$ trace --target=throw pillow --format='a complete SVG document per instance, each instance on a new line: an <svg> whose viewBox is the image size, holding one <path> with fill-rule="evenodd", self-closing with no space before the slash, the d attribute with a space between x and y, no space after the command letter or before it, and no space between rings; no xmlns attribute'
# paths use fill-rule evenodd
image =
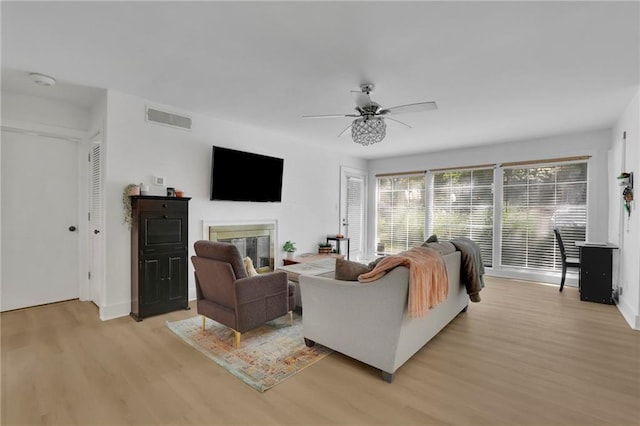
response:
<svg viewBox="0 0 640 426"><path fill-rule="evenodd" d="M358 281L358 275L371 271L369 265L364 264L344 259L336 259L335 270L335 280L352 281Z"/></svg>
<svg viewBox="0 0 640 426"><path fill-rule="evenodd" d="M432 234L423 244L423 246L425 246L429 243L438 242L438 238L436 234Z"/></svg>
<svg viewBox="0 0 640 426"><path fill-rule="evenodd" d="M254 267L254 266L251 258L247 256L247 257L244 258L244 263L248 276L254 276L259 275Z"/></svg>
<svg viewBox="0 0 640 426"><path fill-rule="evenodd" d="M368 264L369 270L369 271L373 270L373 269L381 260L385 258L385 256L382 256L372 261Z"/></svg>

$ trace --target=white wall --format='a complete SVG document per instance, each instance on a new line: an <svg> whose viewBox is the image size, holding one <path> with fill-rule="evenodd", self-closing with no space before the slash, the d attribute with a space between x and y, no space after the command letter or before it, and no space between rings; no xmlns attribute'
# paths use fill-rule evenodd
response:
<svg viewBox="0 0 640 426"><path fill-rule="evenodd" d="M619 278L618 282L621 293L619 297L618 307L626 320L634 329L640 329L640 212L637 207L637 201L631 203L632 210L630 217L623 208L622 192L623 188L617 178L623 171L634 172L634 195L636 200L640 197L640 93L638 91L614 127L612 138L613 142L610 154L610 168L608 176L609 190L611 197L609 204L609 223L608 234L611 241L619 245ZM626 144L623 138L623 132L626 132Z"/></svg>
<svg viewBox="0 0 640 426"><path fill-rule="evenodd" d="M589 155L588 190L588 239L592 241L607 241L608 201L608 152L611 142L611 129L603 129L588 132L554 136L533 140L519 141L503 144L488 145L472 148L413 155L379 160L369 161L370 184L369 189L369 199L375 200L375 174L388 173L423 170L434 168L456 167L530 160L541 160L554 158ZM509 276L559 284L558 274L545 273L537 274L525 271L510 271L494 266L490 273L497 275ZM368 228L370 245L375 243L374 219L375 215L375 203L370 203L368 213L371 220ZM576 285L576 278L567 279L567 284ZM368 253L372 251L373 247L369 247Z"/></svg>
<svg viewBox="0 0 640 426"><path fill-rule="evenodd" d="M148 103L143 99L109 90L107 105L105 197L106 273L105 302L100 315L104 319L127 315L130 311L130 233L124 222L121 201L123 187L130 183L148 183L153 195L163 195L164 188L151 185L151 176L164 176L168 185L184 191L186 197L191 197L189 228L190 256L194 241L202 238L202 220L237 221L278 220L278 250L286 239L296 242L299 252L317 252L317 244L327 233L337 233L340 165L363 169L367 168L365 161L353 158L336 158L334 153L309 146L300 141L243 123L234 123L177 110L172 107ZM209 193L212 144L284 158L283 199L281 203L256 203L209 201ZM147 104L163 110L189 115L193 118L192 132L145 122L145 108ZM190 298L195 296L194 274L189 274Z"/></svg>

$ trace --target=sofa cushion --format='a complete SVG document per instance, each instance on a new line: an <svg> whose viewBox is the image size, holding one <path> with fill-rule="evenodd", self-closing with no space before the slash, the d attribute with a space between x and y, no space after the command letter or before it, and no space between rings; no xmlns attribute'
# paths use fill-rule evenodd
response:
<svg viewBox="0 0 640 426"><path fill-rule="evenodd" d="M369 265L343 259L336 259L335 270L335 279L345 281L357 281L359 275L370 271L372 269Z"/></svg>
<svg viewBox="0 0 640 426"><path fill-rule="evenodd" d="M435 242L425 243L421 246L430 248L439 252L442 256L452 253L456 251L455 245L450 242L446 241L440 242Z"/></svg>

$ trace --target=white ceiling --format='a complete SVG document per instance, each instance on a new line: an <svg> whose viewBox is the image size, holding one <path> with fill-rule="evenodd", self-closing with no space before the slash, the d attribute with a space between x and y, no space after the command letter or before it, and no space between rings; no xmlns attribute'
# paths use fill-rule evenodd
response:
<svg viewBox="0 0 640 426"><path fill-rule="evenodd" d="M113 89L188 111L275 129L305 143L321 144L337 152L368 159L523 139L611 126L638 89L640 57L640 11L638 2L477 2L209 2L14 2L2 1L2 91L25 91L42 96L52 95L83 105L90 101L99 87ZM366 148L352 142L349 135L336 137L349 123L349 119L303 120L302 115L353 113L354 103L349 93L368 81L378 86L371 97L384 107L436 100L439 110L395 117L414 127L410 130L389 123L385 141ZM28 87L26 72L50 74L62 84L51 89Z"/></svg>

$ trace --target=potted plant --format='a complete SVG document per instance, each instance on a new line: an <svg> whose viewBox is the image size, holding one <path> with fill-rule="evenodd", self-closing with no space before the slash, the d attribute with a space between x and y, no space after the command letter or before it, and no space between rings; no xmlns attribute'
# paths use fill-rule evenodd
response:
<svg viewBox="0 0 640 426"><path fill-rule="evenodd" d="M287 258L291 258L293 257L293 253L297 250L295 246L295 243L288 240L288 241L285 242L282 248L287 254Z"/></svg>
<svg viewBox="0 0 640 426"><path fill-rule="evenodd" d="M140 186L135 184L130 184L125 187L123 192L122 199L124 214L124 221L128 226L131 230L132 222L132 213L131 196L140 195Z"/></svg>
<svg viewBox="0 0 640 426"><path fill-rule="evenodd" d="M321 242L319 243L318 244L318 253L323 254L328 254L332 252L333 248L332 244L328 242Z"/></svg>

